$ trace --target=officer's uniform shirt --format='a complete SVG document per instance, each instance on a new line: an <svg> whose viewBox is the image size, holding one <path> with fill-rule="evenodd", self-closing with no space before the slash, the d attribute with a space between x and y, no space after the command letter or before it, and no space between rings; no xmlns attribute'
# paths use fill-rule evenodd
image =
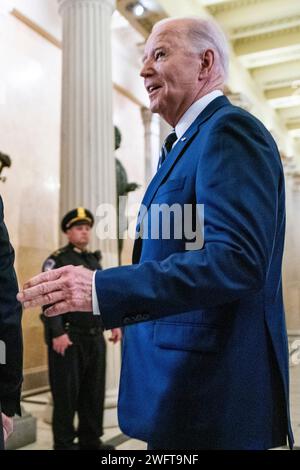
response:
<svg viewBox="0 0 300 470"><path fill-rule="evenodd" d="M83 251L69 243L69 244L53 253L44 263L42 270L46 271L62 267L68 265L83 266L91 270L102 269L99 261L100 257L100 252ZM44 317L44 318L50 339L63 335L68 330L69 326L84 330L85 331L91 328L98 328L102 326L101 320L99 316L95 316L92 312L71 312L64 315L60 315L55 317Z"/></svg>

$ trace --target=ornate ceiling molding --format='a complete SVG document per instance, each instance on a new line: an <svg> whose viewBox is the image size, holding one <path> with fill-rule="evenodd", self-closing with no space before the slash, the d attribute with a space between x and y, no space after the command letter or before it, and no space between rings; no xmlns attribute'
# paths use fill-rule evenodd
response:
<svg viewBox="0 0 300 470"><path fill-rule="evenodd" d="M287 17L284 18L276 19L255 24L241 27L233 29L230 34L231 39L242 39L243 37L248 38L254 35L260 35L276 32L279 30L288 30L300 27L300 15L295 16Z"/></svg>
<svg viewBox="0 0 300 470"><path fill-rule="evenodd" d="M217 15L218 13L225 12L243 7L251 6L256 4L260 4L264 2L268 2L270 0L234 0L226 2L210 5L205 6L213 15Z"/></svg>
<svg viewBox="0 0 300 470"><path fill-rule="evenodd" d="M296 79L298 77L294 77L290 76L290 77L285 79L273 80L265 81L262 85L264 90L268 90L285 87L292 86L292 84Z"/></svg>
<svg viewBox="0 0 300 470"><path fill-rule="evenodd" d="M278 37L278 30L276 31L271 31L263 33L260 33L245 37L242 37L234 41L235 45L237 43L243 44L241 43L258 42L259 42L265 39L276 38ZM280 35L283 36L300 33L300 23L299 25L282 29L280 29Z"/></svg>
<svg viewBox="0 0 300 470"><path fill-rule="evenodd" d="M120 12L134 28L142 34L144 38L147 38L151 31L155 23L162 19L166 18L166 14L157 1L153 0L145 1L144 5L146 9L145 13L140 17L135 16L132 10L133 0L117 0L117 7Z"/></svg>
<svg viewBox="0 0 300 470"><path fill-rule="evenodd" d="M113 11L116 5L115 4L115 0L57 0L59 7L59 12L62 14L64 10L69 8L84 7L91 4L98 6L99 5L104 5L109 7Z"/></svg>

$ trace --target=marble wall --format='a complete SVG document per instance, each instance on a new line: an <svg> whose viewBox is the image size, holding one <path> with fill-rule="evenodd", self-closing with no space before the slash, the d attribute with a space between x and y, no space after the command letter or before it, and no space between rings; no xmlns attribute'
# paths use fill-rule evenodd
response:
<svg viewBox="0 0 300 470"><path fill-rule="evenodd" d="M60 89L61 51L10 15L4 16L0 15L0 61L1 65L0 86L0 151L8 154L12 160L12 167L3 171L8 180L4 183L0 183L0 189L5 205L5 218L16 253L16 268L20 284L26 279L40 271L42 262L58 243L59 166L60 128ZM40 373L46 362L46 357L38 309L24 311L23 321L25 354L24 363L26 376L34 378L35 373Z"/></svg>

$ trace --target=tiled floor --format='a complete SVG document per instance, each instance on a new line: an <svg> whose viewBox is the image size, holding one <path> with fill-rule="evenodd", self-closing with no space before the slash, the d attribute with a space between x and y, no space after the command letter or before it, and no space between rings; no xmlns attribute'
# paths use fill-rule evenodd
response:
<svg viewBox="0 0 300 470"><path fill-rule="evenodd" d="M27 412L28 412L37 418L37 441L20 449L22 450L48 450L52 449L52 437L51 426L45 422L44 418L45 416L45 403L48 399L48 393L37 395L27 398L23 405ZM126 439L126 437L122 435L119 427L113 428L106 428L102 439L105 443L108 441L114 443L114 441L121 444L116 445L116 449L125 450L141 450L146 449L146 444L143 442L131 439Z"/></svg>
<svg viewBox="0 0 300 470"><path fill-rule="evenodd" d="M43 402L47 401L47 394L31 397L36 401L42 402L41 404L31 403L28 402L24 403L26 411L30 412L33 416L37 417L38 422L37 431L37 441L23 448L23 450L46 450L52 448L52 438L50 425L44 422L44 412L45 406ZM293 364L290 369L291 391L291 405L292 421L296 446L300 448L300 364ZM115 447L120 450L141 450L146 449L146 444L143 442L131 439L125 440L122 437L119 428L106 429L102 441L115 441L118 445Z"/></svg>

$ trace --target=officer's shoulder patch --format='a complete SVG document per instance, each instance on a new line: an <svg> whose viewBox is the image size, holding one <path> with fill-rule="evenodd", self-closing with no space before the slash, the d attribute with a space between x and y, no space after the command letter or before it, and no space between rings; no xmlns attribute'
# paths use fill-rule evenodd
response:
<svg viewBox="0 0 300 470"><path fill-rule="evenodd" d="M43 271L47 271L51 270L55 267L56 263L55 259L54 259L51 257L49 257L44 263L42 269Z"/></svg>

